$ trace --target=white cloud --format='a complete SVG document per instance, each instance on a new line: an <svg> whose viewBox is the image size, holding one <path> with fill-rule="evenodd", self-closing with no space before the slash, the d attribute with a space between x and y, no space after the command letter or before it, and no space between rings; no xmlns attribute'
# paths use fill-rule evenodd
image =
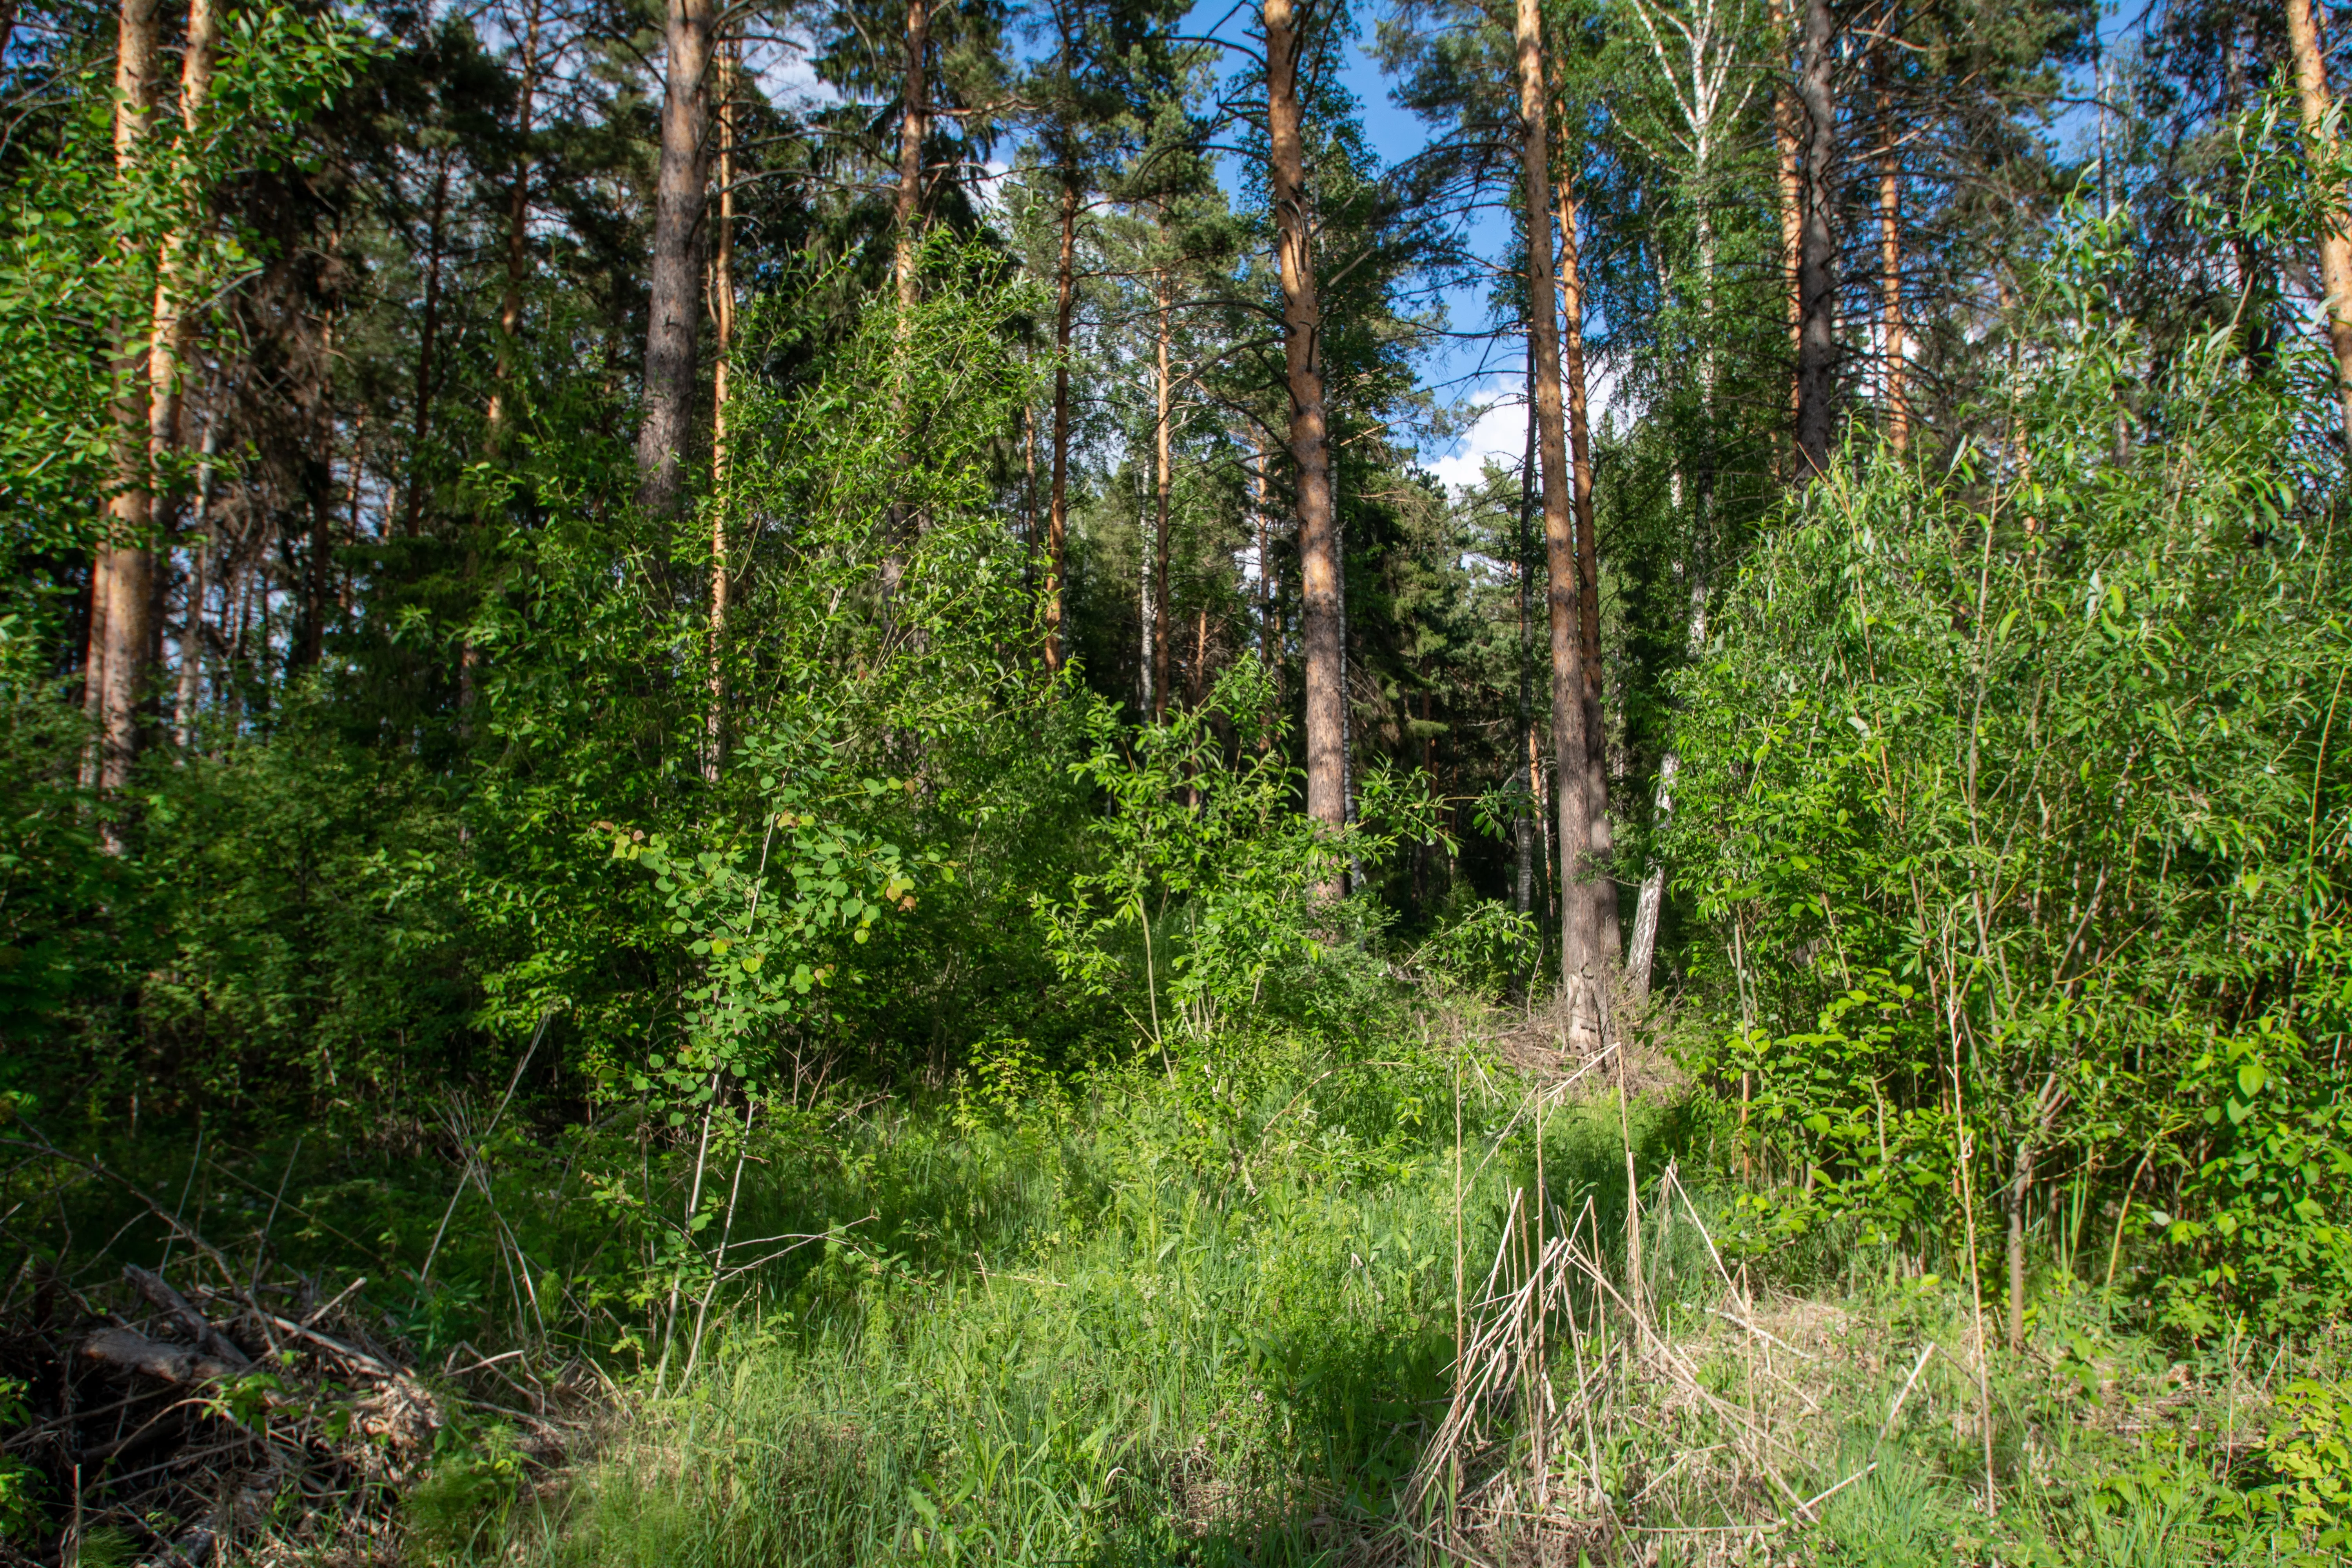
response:
<svg viewBox="0 0 2352 1568"><path fill-rule="evenodd" d="M1451 452L1425 465L1451 489L1474 486L1482 480L1486 465L1492 460L1515 472L1526 455L1528 425L1524 375L1499 376L1464 401L1472 405L1485 405L1465 431L1456 438ZM1589 388L1588 423L1596 438L1607 428L1616 411L1617 376L1605 367L1593 376Z"/></svg>
<svg viewBox="0 0 2352 1568"><path fill-rule="evenodd" d="M1523 458L1526 446L1527 420L1524 380L1518 377L1498 378L1466 401L1486 405L1454 443L1453 451L1426 466L1451 489L1477 485L1489 459L1514 469Z"/></svg>

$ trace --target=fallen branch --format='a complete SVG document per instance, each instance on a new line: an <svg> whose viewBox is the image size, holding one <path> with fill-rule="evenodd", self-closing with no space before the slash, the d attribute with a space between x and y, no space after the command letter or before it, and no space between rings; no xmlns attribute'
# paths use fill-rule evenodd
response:
<svg viewBox="0 0 2352 1568"><path fill-rule="evenodd" d="M132 1265L125 1265L124 1276L141 1295L180 1323L195 1341L200 1351L239 1369L251 1364L251 1358L210 1322L197 1309L161 1277Z"/></svg>
<svg viewBox="0 0 2352 1568"><path fill-rule="evenodd" d="M190 1385L224 1380L236 1374L243 1368L188 1348L156 1342L130 1329L101 1329L83 1343L82 1353L88 1358L177 1384Z"/></svg>
<svg viewBox="0 0 2352 1568"><path fill-rule="evenodd" d="M1892 1405L1879 1432L1876 1441L1882 1445L1891 1434L1902 1406L1927 1361L1937 1346L1932 1339L1923 1348L1909 1375Z"/></svg>

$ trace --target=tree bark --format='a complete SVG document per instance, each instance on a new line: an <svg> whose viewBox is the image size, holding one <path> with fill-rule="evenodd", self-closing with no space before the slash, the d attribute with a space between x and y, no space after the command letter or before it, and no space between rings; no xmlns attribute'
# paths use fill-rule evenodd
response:
<svg viewBox="0 0 2352 1568"><path fill-rule="evenodd" d="M1559 277L1564 310L1569 433L1573 468L1572 501L1577 531L1579 625L1583 681L1586 751L1586 808L1590 816L1591 889L1604 981L1613 972L1622 945L1618 893L1612 871L1613 837L1609 816L1609 778L1601 645L1597 531L1593 501L1594 479L1589 432L1589 400L1581 327L1582 300L1574 175L1578 149L1565 146L1563 172L1558 195L1561 243Z"/></svg>
<svg viewBox="0 0 2352 1568"><path fill-rule="evenodd" d="M1799 87L1807 131L1803 174L1799 289L1802 314L1799 357L1797 441L1801 460L1800 483L1826 471L1833 429L1836 386L1836 261L1832 225L1832 166L1835 154L1835 112L1830 91L1833 41L1828 0L1804 0L1804 26Z"/></svg>
<svg viewBox="0 0 2352 1568"><path fill-rule="evenodd" d="M93 561L89 627L85 657L85 709L94 726L92 745L83 768L84 782L110 794L125 784L139 742L136 710L145 684L153 616L155 566L151 537L152 485L150 451L149 334L127 323L117 330L122 351L116 363L113 405L113 481L106 532ZM119 15L113 139L118 177L128 182L142 159L153 121L160 27L155 0L122 0ZM135 268L134 251L123 259Z"/></svg>
<svg viewBox="0 0 2352 1568"><path fill-rule="evenodd" d="M2321 241L2322 279L2326 294L2328 337L2336 359L2346 438L2352 445L2352 237L2340 206L2332 199ZM2326 121L2333 105L2315 23L2308 0L2287 0L2286 13L2304 128L2313 145L2332 160L2337 147ZM2341 199L2341 192L2329 192L2331 198Z"/></svg>
<svg viewBox="0 0 2352 1568"><path fill-rule="evenodd" d="M911 310L916 301L916 258L924 142L928 136L929 114L926 65L929 22L929 0L908 0L904 32L905 67L894 221L895 225L894 271L898 303L902 312Z"/></svg>
<svg viewBox="0 0 2352 1568"><path fill-rule="evenodd" d="M1589 766L1579 563L1562 402L1558 297L1553 272L1548 115L1538 0L1518 0L1516 28L1527 241L1528 341L1533 362L1547 564L1552 710L1558 794L1562 990L1575 1016L1603 1030L1604 972L1590 862L1591 813L1586 798Z"/></svg>
<svg viewBox="0 0 2352 1568"><path fill-rule="evenodd" d="M650 272L649 310L644 377L644 411L635 447L640 502L649 513L665 518L675 516L681 500L680 447L685 443L696 393L701 277L698 257L706 185L704 142L709 113L707 81L714 43L714 0L668 0L666 19L666 72Z"/></svg>
<svg viewBox="0 0 2352 1568"><path fill-rule="evenodd" d="M2033 1179L2035 1158L2034 1140L2030 1136L2020 1140L2017 1146L2011 1181L2006 1194L2006 1268L2008 1287L2007 1341L2011 1354L2021 1353L2024 1348L2026 1298L2026 1219Z"/></svg>
<svg viewBox="0 0 2352 1568"><path fill-rule="evenodd" d="M1154 560L1151 572L1152 623L1160 632L1152 647L1153 721L1164 720L1170 684L1169 595L1172 432L1172 383L1171 364L1171 298L1168 274L1163 268L1157 276L1157 366L1155 430L1155 497Z"/></svg>
<svg viewBox="0 0 2352 1568"><path fill-rule="evenodd" d="M168 459L183 442L184 379L194 345L196 321L186 310L186 254L202 221L202 195L191 181L183 190L184 228L175 228L165 236L161 248L149 350L149 453L151 472L158 477L152 500L154 533L166 541L173 531L174 497L160 482ZM193 146L213 78L220 26L213 0L191 0L182 71L179 112L187 144Z"/></svg>
<svg viewBox="0 0 2352 1568"><path fill-rule="evenodd" d="M731 45L720 45L718 160L719 206L711 285L715 364L713 372L711 552L708 640L708 695L705 768L707 779L716 784L721 763L726 684L723 665L723 643L730 604L731 584L726 489L730 451L730 353L736 321L733 255L736 57Z"/></svg>
<svg viewBox="0 0 2352 1568"><path fill-rule="evenodd" d="M1060 670L1063 660L1063 581L1066 536L1068 462L1072 431L1069 360L1076 298L1075 237L1079 198L1078 174L1074 163L1066 159L1062 171L1060 228L1056 274L1055 363L1051 489L1046 532L1046 577L1043 612L1045 624L1044 659L1048 673Z"/></svg>
<svg viewBox="0 0 2352 1568"><path fill-rule="evenodd" d="M1344 658L1344 612L1321 350L1319 295L1309 249L1310 218L1306 182L1298 69L1301 45L1294 0L1265 0L1264 16L1267 39L1270 169L1285 326L1286 361L1290 404L1289 448L1296 469L1301 567L1308 816L1336 832L1347 820ZM1336 882L1318 890L1323 897L1338 895Z"/></svg>
<svg viewBox="0 0 2352 1568"><path fill-rule="evenodd" d="M1781 267L1791 366L1788 405L1792 434L1801 405L1801 380L1794 371L1801 360L1803 312L1801 271L1803 230L1802 196L1801 110L1784 68L1775 71L1772 112L1776 153L1776 189L1781 243ZM1795 25L1793 0L1774 0L1773 14L1780 58L1784 64Z"/></svg>

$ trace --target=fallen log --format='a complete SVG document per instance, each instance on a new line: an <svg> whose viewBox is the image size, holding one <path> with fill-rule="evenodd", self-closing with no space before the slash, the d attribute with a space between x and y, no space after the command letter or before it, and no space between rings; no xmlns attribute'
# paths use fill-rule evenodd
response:
<svg viewBox="0 0 2352 1568"><path fill-rule="evenodd" d="M124 1270L125 1277L143 1298L174 1319L196 1341L198 1348L213 1357L239 1368L251 1365L251 1358L215 1327L194 1305L159 1276L128 1264Z"/></svg>
<svg viewBox="0 0 2352 1568"><path fill-rule="evenodd" d="M156 1342L130 1329L111 1328L100 1331L83 1343L82 1353L88 1358L178 1384L192 1384L224 1380L244 1369L191 1348Z"/></svg>

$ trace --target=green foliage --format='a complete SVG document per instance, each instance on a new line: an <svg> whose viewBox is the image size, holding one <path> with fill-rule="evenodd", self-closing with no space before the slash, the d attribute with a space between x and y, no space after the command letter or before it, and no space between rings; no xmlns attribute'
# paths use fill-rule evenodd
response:
<svg viewBox="0 0 2352 1568"><path fill-rule="evenodd" d="M93 541L93 497L109 488L114 334L153 298L158 248L166 234L196 231L211 193L238 179L269 172L297 154L304 127L365 68L380 46L356 20L275 7L232 9L224 17L214 89L192 132L166 115L131 169L116 168L110 143L110 61L100 56L83 68L72 113L46 131L55 142L18 165L0 195L0 553L16 591L47 589L57 552ZM230 227L183 247L184 298L205 301L268 263L264 240Z"/></svg>
<svg viewBox="0 0 2352 1568"><path fill-rule="evenodd" d="M2125 1173L2171 1191L2160 1231L2199 1262L2169 1272L2164 1309L2184 1331L2298 1332L2326 1318L2352 1288L2341 1237L2343 1084L2328 1065L2343 1037L2351 774L2338 710L2349 636L2334 470L2310 468L2312 403L2294 390L2321 367L2295 359L2291 375L2251 375L2226 333L2154 363L2134 322L2108 308L2123 228L2077 214L2040 283L2024 369L2002 395L2002 439L1963 448L1939 471L1876 459L1821 479L1746 565L1707 661L1686 679L1677 732L1688 785L1674 852L1721 946L1700 953L1717 1004L1690 1066L1748 1100L1746 1133L1785 1183L1759 1210L1757 1242L1835 1212L1916 1250L1950 1233L1962 1157L1977 1201L2007 1205L2053 1169ZM2165 431L2165 440L2119 444L2118 419Z"/></svg>
<svg viewBox="0 0 2352 1568"><path fill-rule="evenodd" d="M2352 1110L2340 1084L2311 1070L2310 1047L2263 1018L2248 1037L2223 1040L2191 1062L2179 1086L2179 1103L2199 1106L2211 1155L2183 1180L2180 1217L2159 1211L2149 1217L2168 1245L2163 1291L2168 1317L2191 1332L2212 1333L2230 1322L2232 1311L2258 1310L2265 1326L2304 1333L2340 1321L2352 1306L2352 1236L2343 1222L2352 1211Z"/></svg>
<svg viewBox="0 0 2352 1568"><path fill-rule="evenodd" d="M823 1001L808 1001L821 987L833 994L854 989L866 978L851 962L851 948L865 945L886 913L915 908L912 869L896 845L830 817L844 798L866 800L907 787L898 781L843 778L837 752L823 732L782 722L740 745L735 764L758 773L760 817L738 830L719 823L710 847L697 849L661 835L608 826L614 859L638 862L655 876L670 937L678 938L703 974L683 991L685 1043L668 1057L657 1052L627 1082L633 1093L646 1093L657 1077L668 1097L702 1104L714 1091L719 1075L749 1081L765 1076L777 1034Z"/></svg>
<svg viewBox="0 0 2352 1568"><path fill-rule="evenodd" d="M2273 1487L2255 1495L2262 1510L2274 1518L2285 1535L2285 1560L2298 1567L2339 1561L2352 1543L2352 1394L2340 1385L2300 1377L2286 1386L2276 1408L2276 1419L2262 1441L2264 1460L2280 1478Z"/></svg>
<svg viewBox="0 0 2352 1568"><path fill-rule="evenodd" d="M1097 994L1112 994L1115 981L1140 975L1149 1012L1133 1021L1161 1047L1171 1029L1206 1041L1225 1016L1259 1007L1269 987L1312 990L1311 970L1335 948L1339 916L1322 889L1339 884L1350 863L1373 863L1402 842L1434 836L1434 804L1420 787L1378 773L1361 781L1358 821L1333 834L1296 811L1297 779L1282 750L1262 749L1229 763L1219 728L1280 740L1268 677L1255 660L1245 658L1223 677L1207 706L1173 710L1168 723L1128 730L1105 703L1092 704L1086 722L1091 749L1070 771L1108 796L1098 839L1102 868L1074 876L1066 897L1042 890L1034 897L1055 960L1066 978ZM1163 1024L1159 1009L1163 992L1173 1016Z"/></svg>
<svg viewBox="0 0 2352 1568"><path fill-rule="evenodd" d="M46 1529L45 1514L37 1500L39 1476L28 1463L13 1455L0 1455L0 1540L17 1540L32 1537ZM0 1377L0 1430L22 1426L28 1416L23 1380Z"/></svg>

